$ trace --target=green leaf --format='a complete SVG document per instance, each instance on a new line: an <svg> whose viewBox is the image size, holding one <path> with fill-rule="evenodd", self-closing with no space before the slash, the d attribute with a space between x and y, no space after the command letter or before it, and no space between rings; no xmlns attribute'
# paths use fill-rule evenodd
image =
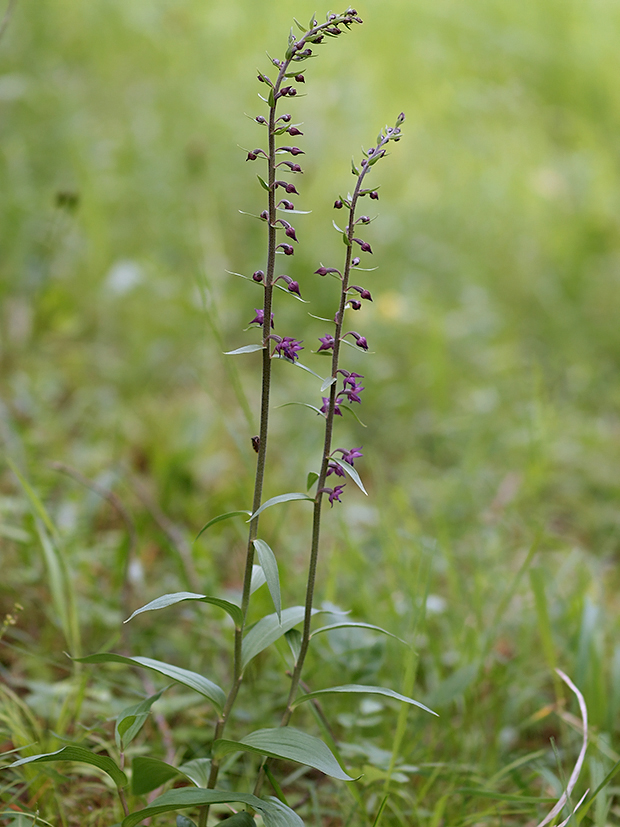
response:
<svg viewBox="0 0 620 827"><path fill-rule="evenodd" d="M285 637L293 655L295 664L300 656L302 636L298 629L294 628L285 633Z"/></svg>
<svg viewBox="0 0 620 827"><path fill-rule="evenodd" d="M303 620L305 613L305 609L302 605L282 610L280 622L276 614L271 614L262 618L245 635L242 646L242 667L244 668L250 660ZM314 608L311 613L315 614L320 611Z"/></svg>
<svg viewBox="0 0 620 827"><path fill-rule="evenodd" d="M268 96L268 100L267 100L269 107L273 108L275 103L275 99L273 87L272 89L271 87ZM264 184L264 182L260 178L262 184Z"/></svg>
<svg viewBox="0 0 620 827"><path fill-rule="evenodd" d="M402 695L388 688L351 684L313 691L300 697L293 702L292 707L297 706L302 703L313 698L328 694L336 694L340 693L355 694L370 694L386 696L422 709L433 715L438 715L436 713L423 704L408 697Z"/></svg>
<svg viewBox="0 0 620 827"><path fill-rule="evenodd" d="M77 661L87 663L120 663L140 666L151 670L170 678L180 684L192 689L210 700L220 713L226 700L226 696L223 690L211 681L199 674L164 662L143 657L128 657L112 653L102 653L81 658L76 658Z"/></svg>
<svg viewBox="0 0 620 827"><path fill-rule="evenodd" d="M245 510L237 510L220 515L214 518L209 521L204 525L196 536L194 542L208 529L215 524L228 519L238 516L245 515L249 516L252 512Z"/></svg>
<svg viewBox="0 0 620 827"><path fill-rule="evenodd" d="M308 31L296 18L293 18L293 19L295 23L298 27L304 33ZM291 75L287 75L287 77L289 76L293 76L296 74L294 73L289 74Z"/></svg>
<svg viewBox="0 0 620 827"><path fill-rule="evenodd" d="M157 693L147 698L138 704L125 708L117 717L115 727L115 739L117 747L121 751L125 751L127 747L136 736L148 718L152 704L160 698L165 688Z"/></svg>
<svg viewBox="0 0 620 827"><path fill-rule="evenodd" d="M185 816L181 815L177 815L176 820L176 827L197 827L194 821Z"/></svg>
<svg viewBox="0 0 620 827"><path fill-rule="evenodd" d="M55 752L26 757L13 763L8 767L15 767L31 763L51 763L68 760L91 765L100 769L110 776L115 784L119 788L125 787L128 782L127 776L110 757L93 753L89 749L75 745L68 745Z"/></svg>
<svg viewBox="0 0 620 827"><path fill-rule="evenodd" d="M354 780L343 771L330 749L319 739L300 730L288 726L283 727L257 730L239 741L222 739L214 741L212 749L215 757L220 757L241 750L276 758L291 760L311 767L339 780Z"/></svg>
<svg viewBox="0 0 620 827"><path fill-rule="evenodd" d="M334 220L333 219L332 223L335 229L340 233L344 235L345 234L343 230L338 226Z"/></svg>
<svg viewBox="0 0 620 827"><path fill-rule="evenodd" d="M241 811L222 821L219 823L228 827L255 827L256 822L252 816L246 811Z"/></svg>
<svg viewBox="0 0 620 827"><path fill-rule="evenodd" d="M19 470L14 462L9 457L5 460L17 478L29 501L33 514L41 520L53 538L58 539L58 533L56 528L42 502L35 491Z"/></svg>
<svg viewBox="0 0 620 827"><path fill-rule="evenodd" d="M305 300L299 295L290 292L287 287L276 283L273 286L278 289L281 290L296 300L305 303L309 303L309 301Z"/></svg>
<svg viewBox="0 0 620 827"><path fill-rule="evenodd" d="M270 191L269 185L268 185L260 175L256 175L262 187L268 192ZM270 90L270 94L273 95L273 90Z"/></svg>
<svg viewBox="0 0 620 827"><path fill-rule="evenodd" d="M178 769L158 759L146 756L136 756L132 762L132 779L131 786L132 794L137 795L145 795L162 785L171 779L181 774Z"/></svg>
<svg viewBox="0 0 620 827"><path fill-rule="evenodd" d="M319 475L315 472L310 472L307 477L307 490L310 490L315 483L316 483L319 478Z"/></svg>
<svg viewBox="0 0 620 827"><path fill-rule="evenodd" d="M311 633L311 637L317 634L324 632L331 631L343 628L362 628L381 633L389 636L399 641L407 646L406 642L392 633L382 628L372 624L362 622L348 621L341 622L320 627Z"/></svg>
<svg viewBox="0 0 620 827"><path fill-rule="evenodd" d="M335 458L337 457L332 457L331 460L345 470L364 494L368 495L368 494L355 468L349 463L341 459Z"/></svg>
<svg viewBox="0 0 620 827"><path fill-rule="evenodd" d="M259 509L251 515L249 522L271 506L286 502L298 500L314 501L314 498L310 497L306 494L300 493L290 493L288 494L279 495L270 499L263 503Z"/></svg>
<svg viewBox="0 0 620 827"><path fill-rule="evenodd" d="M352 408L341 404L340 409L348 412L358 423L360 425L365 428L368 427L360 419Z"/></svg>
<svg viewBox="0 0 620 827"><path fill-rule="evenodd" d="M197 786L203 788L207 788L211 766L211 759L207 758L197 758L185 763L179 767L179 770Z"/></svg>
<svg viewBox="0 0 620 827"><path fill-rule="evenodd" d="M344 244L348 247L352 246L348 236L346 233L342 233L342 236Z"/></svg>
<svg viewBox="0 0 620 827"><path fill-rule="evenodd" d="M321 386L320 391L323 392L336 383L337 379L331 376L326 378L323 382Z"/></svg>
<svg viewBox="0 0 620 827"><path fill-rule="evenodd" d="M180 602L190 600L196 600L214 605L221 608L229 614L233 620L236 626L240 628L243 624L243 616L240 608L235 604L220 598L188 592L178 592L165 595L155 599L144 606L138 609L124 622L127 623L136 616L144 612L162 609ZM239 513L246 515L250 512L244 511Z"/></svg>
<svg viewBox="0 0 620 827"><path fill-rule="evenodd" d="M122 827L135 827L145 819L162 813L171 812L179 809L221 803L228 803L239 802L250 806L262 815L265 827L304 827L303 822L296 813L275 799L263 800L253 795L228 791L182 788L168 791L154 800L149 807L133 813L125 817L122 822Z"/></svg>
<svg viewBox="0 0 620 827"><path fill-rule="evenodd" d="M272 598L278 619L281 620L281 600L279 574L277 562L276 558L272 550L267 543L259 539L255 539L253 542L261 567L265 575L267 584Z"/></svg>
<svg viewBox="0 0 620 827"><path fill-rule="evenodd" d="M255 564L253 565L250 589L250 594L252 594L259 588L266 583L266 578L263 570L260 565Z"/></svg>
<svg viewBox="0 0 620 827"><path fill-rule="evenodd" d="M264 349L264 346L261 344L254 344L252 345L248 345L228 352L224 352L224 355L235 355L249 353L259 351Z"/></svg>
<svg viewBox="0 0 620 827"><path fill-rule="evenodd" d="M355 162L353 158L351 160L351 164L352 172L353 174L359 176L360 173L359 170L355 164Z"/></svg>
<svg viewBox="0 0 620 827"><path fill-rule="evenodd" d="M316 407L306 403L296 402L295 401L291 402L285 403L276 407L280 408L295 405L302 406L310 409L323 416L323 413Z"/></svg>
<svg viewBox="0 0 620 827"><path fill-rule="evenodd" d="M293 362L294 365L311 374L322 381L324 381L322 377L313 371L305 365L298 361Z"/></svg>

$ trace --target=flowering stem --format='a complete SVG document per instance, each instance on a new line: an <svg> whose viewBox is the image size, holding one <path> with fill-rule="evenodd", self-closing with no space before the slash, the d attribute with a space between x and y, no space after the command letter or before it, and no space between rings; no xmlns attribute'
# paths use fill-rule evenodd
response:
<svg viewBox="0 0 620 827"><path fill-rule="evenodd" d="M281 719L280 726L287 726L292 715L294 702L300 682L303 668L310 642L310 630L320 546L320 532L323 497L332 451L332 442L334 422L337 406L337 384L339 360L352 263L353 240L355 229L355 213L365 177L371 164L365 163L358 174L355 189L350 201L347 233L347 247L344 267L341 279L341 291L338 311L335 317L335 325L331 375L333 380L330 390L329 401L325 417L324 443L321 467L317 484L317 493L314 501L310 557L306 590L304 619L300 649L291 678L291 684L286 706ZM259 794L264 778L264 766L269 763L268 759L263 762L254 790L255 795ZM373 154L378 154L390 139L390 133L380 136Z"/></svg>
<svg viewBox="0 0 620 827"><path fill-rule="evenodd" d="M293 59L302 60L304 48L326 29L341 23L348 25L353 21L351 14L333 15L327 22L313 26L298 40L289 44L285 59L274 63L280 66L275 83L269 82L268 150L267 154L268 174L267 178L268 192L268 247L266 271L264 281L262 373L261 407L257 462L252 509L252 514L256 513L261 505L267 453L271 377L271 364L270 341L277 239L276 174L277 167L276 140L278 129L276 110L279 98L287 93L281 89ZM242 644L250 598L250 592L254 559L254 542L257 538L259 519L257 515L250 521L241 601L242 623L235 628L233 678L225 704L214 731L214 741L222 737L242 681ZM219 761L213 759L207 786L210 790L216 786L219 770ZM200 810L199 827L206 827L209 807L205 806ZM354 22L362 22L356 18Z"/></svg>

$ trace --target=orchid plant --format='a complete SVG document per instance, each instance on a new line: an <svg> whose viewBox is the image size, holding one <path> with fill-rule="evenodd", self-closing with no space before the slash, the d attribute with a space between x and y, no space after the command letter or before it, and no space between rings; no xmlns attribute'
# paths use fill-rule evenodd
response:
<svg viewBox="0 0 620 827"><path fill-rule="evenodd" d="M57 752L23 758L12 765L69 760L91 764L106 772L117 788L122 812L122 827L132 827L157 814L195 810L199 827L204 827L222 813L210 813L211 806L227 804L233 812L225 821L231 827L252 827L257 813L268 827L300 827L304 821L290 805L272 766L273 758L298 762L342 781L353 782L332 749L316 736L290 726L295 709L304 702L337 693L383 695L432 712L422 704L385 687L348 684L311 690L302 682L302 672L314 635L345 626L377 627L349 620L313 629L315 590L321 545L321 523L326 500L332 508L343 500L347 478L366 493L356 465L363 455L361 447L337 447L336 418L360 405L364 376L345 367L344 343L367 353L369 346L366 336L351 327L348 320L366 302L373 302L369 288L353 282L362 281L361 256L373 254L370 243L359 236L372 219L357 213L361 199L379 200L378 189L367 182L375 165L386 156L388 144L400 141L404 114L400 113L393 127L382 128L375 142L352 167L355 183L352 192L336 197L334 208L347 214L343 229L334 223L344 242L344 262L338 267L319 266L313 275L334 277L338 287L333 320L322 320L329 326L318 340L316 353L332 357L328 377L319 377L321 405L310 406L320 418L324 432L319 471L310 475L306 493L294 492L263 500L269 441L269 418L273 360L283 360L318 375L299 360L304 340L276 332L276 288L301 298L300 283L276 268L279 256L292 257L299 242L296 229L288 220L301 213L290 198L300 195L293 179L303 171L299 159L305 152L295 144L303 134L289 112L280 112L282 105L292 103L305 79L305 65L320 44L362 23L353 7L340 14L329 13L321 24L313 15L307 27L295 22L301 34L291 32L283 58L271 58L270 71L257 74L265 89L266 112L253 119L265 133L265 145L248 151L246 160L266 164L266 173L257 177L266 194L267 206L257 217L266 230L266 263L250 276L241 276L262 288L262 303L248 325L261 331L260 341L228 352L232 355L261 352L260 432L250 439L257 455L252 508L211 517L200 534L223 520L247 516L249 525L241 597L236 603L218 596L188 592L166 594L137 609L131 617L186 601L200 601L214 605L226 612L234 623L228 685L226 690L203 675L150 657L105 653L78 659L85 663L122 663L147 669L201 694L218 713L213 734L204 736L211 754L177 766L140 752L132 757L130 778L126 770L127 749L142 727L162 690L120 713L115 724L116 757L93 752L80 744L66 745ZM294 657L279 727L255 730L233 740L226 735L248 664L260 653L285 635ZM313 510L304 605L282 608L277 554L259 534L260 519L265 509L293 500L309 501ZM259 755L253 790L233 790L228 776L222 784L224 757L242 752ZM253 592L266 583L276 610L250 626L247 619ZM174 779L183 783L153 798L152 793ZM177 827L190 827L194 823L187 815L177 816ZM276 795L260 797L267 779Z"/></svg>

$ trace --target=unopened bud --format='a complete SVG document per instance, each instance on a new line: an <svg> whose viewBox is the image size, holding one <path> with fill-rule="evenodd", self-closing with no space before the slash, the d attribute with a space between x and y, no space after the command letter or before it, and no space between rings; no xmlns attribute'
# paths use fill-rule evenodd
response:
<svg viewBox="0 0 620 827"><path fill-rule="evenodd" d="M361 259L358 257L354 257L351 263L353 267L359 265Z"/></svg>
<svg viewBox="0 0 620 827"><path fill-rule="evenodd" d="M291 115L289 114L285 114L283 115L278 119L286 123L290 122L291 118Z"/></svg>
<svg viewBox="0 0 620 827"><path fill-rule="evenodd" d="M288 285L288 291L294 293L299 296L301 297L300 290L298 282L294 281L291 281Z"/></svg>
<svg viewBox="0 0 620 827"><path fill-rule="evenodd" d="M302 133L297 127L293 126L292 126L287 129L287 132L292 136L298 136L303 135L303 131Z"/></svg>
<svg viewBox="0 0 620 827"><path fill-rule="evenodd" d="M268 220L269 216L269 215L267 210L263 210L260 215L260 219L261 218L265 220Z"/></svg>
<svg viewBox="0 0 620 827"><path fill-rule="evenodd" d="M296 242L298 241L295 230L292 226L290 226L285 229L285 235L290 238Z"/></svg>
<svg viewBox="0 0 620 827"><path fill-rule="evenodd" d="M373 200L379 200L379 195L377 191L372 191L370 194L370 198Z"/></svg>
<svg viewBox="0 0 620 827"><path fill-rule="evenodd" d="M295 76L295 81L299 83L305 83L305 79L304 75L300 73Z"/></svg>
<svg viewBox="0 0 620 827"><path fill-rule="evenodd" d="M253 161L257 159L257 154L253 152L248 152L248 154L246 160L246 161L249 160Z"/></svg>
<svg viewBox="0 0 620 827"><path fill-rule="evenodd" d="M339 199L337 199L334 203L334 208L337 209L341 209L343 208L343 204L341 200Z"/></svg>
<svg viewBox="0 0 620 827"><path fill-rule="evenodd" d="M259 283L263 281L265 273L261 270L258 270L254 272L252 277L254 281Z"/></svg>
<svg viewBox="0 0 620 827"><path fill-rule="evenodd" d="M360 291L360 297L363 299L367 300L372 301L372 297L370 292L366 289L364 289Z"/></svg>
<svg viewBox="0 0 620 827"><path fill-rule="evenodd" d="M360 309L362 305L360 301L358 300L351 300L350 303L350 307L354 310L358 310Z"/></svg>
<svg viewBox="0 0 620 827"><path fill-rule="evenodd" d="M266 124L267 122L266 118L260 115L255 118L255 121L260 124Z"/></svg>
<svg viewBox="0 0 620 827"><path fill-rule="evenodd" d="M369 216L363 215L365 216L362 216L358 219L360 223L365 224L371 223L370 222L371 220Z"/></svg>

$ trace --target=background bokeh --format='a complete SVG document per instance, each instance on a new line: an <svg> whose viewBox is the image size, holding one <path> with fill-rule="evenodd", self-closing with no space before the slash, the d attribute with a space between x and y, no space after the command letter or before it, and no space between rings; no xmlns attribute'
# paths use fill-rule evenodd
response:
<svg viewBox="0 0 620 827"><path fill-rule="evenodd" d="M323 45L291 110L303 125L304 173L295 207L313 211L296 222L300 249L285 264L311 305L281 298L277 310L278 332L305 339L304 362L320 373L325 363L309 352L325 329L306 313L332 316L335 284L312 274L320 262L338 267L343 247L331 224L333 199L350 185L349 159L405 110L404 138L372 173L381 188L377 220L366 231L377 269L363 281L375 298L355 318L355 327L368 337L373 355L350 351L350 367L366 376L361 428L352 418L339 425L342 445L363 445L368 501L349 484L343 505L327 515L321 597L414 641L419 657L415 696L437 705L443 723L416 720L402 760L473 764L485 778L522 751L548 745L550 714L534 717L554 696L551 668L558 662L584 690L602 744L589 770L594 780L613 759L620 704L618 617L620 405L620 94L619 5L613 0L472 0L365 0L357 6L365 25ZM139 536L132 572L135 604L195 582L202 588L238 588L244 528L228 524L188 552L197 529L215 514L248 506L254 458L249 439L257 431L258 359L221 355L256 339L248 327L260 291L225 271L250 273L265 263L263 226L238 211L260 212L264 196L243 149L259 146L264 134L251 118L262 111L254 72L282 51L293 15L307 23L315 3L241 0L19 0L0 46L0 437L4 451L29 479L57 524L69 556L86 652L112 644L122 611L118 598L127 543L123 521L99 496L49 465L59 460L119 496L133 515ZM34 680L63 678L63 644L48 601L45 569L26 499L7 465L0 467L0 535L5 576L0 595L8 612L17 595L24 607L4 663L28 697ZM302 488L319 455L321 435L314 414L302 407L275 408L266 496ZM287 603L299 602L305 567L307 511L291 506L264 518L265 531L279 555ZM276 365L275 404L318 401L317 381L284 363ZM369 639L369 672L398 689L404 669L401 651ZM158 653L187 647L187 628L163 622L168 644L144 622L137 636ZM376 724L377 741L389 750L389 724ZM343 644L343 662L358 664L352 652ZM347 734L360 725L358 721L340 721Z"/></svg>

